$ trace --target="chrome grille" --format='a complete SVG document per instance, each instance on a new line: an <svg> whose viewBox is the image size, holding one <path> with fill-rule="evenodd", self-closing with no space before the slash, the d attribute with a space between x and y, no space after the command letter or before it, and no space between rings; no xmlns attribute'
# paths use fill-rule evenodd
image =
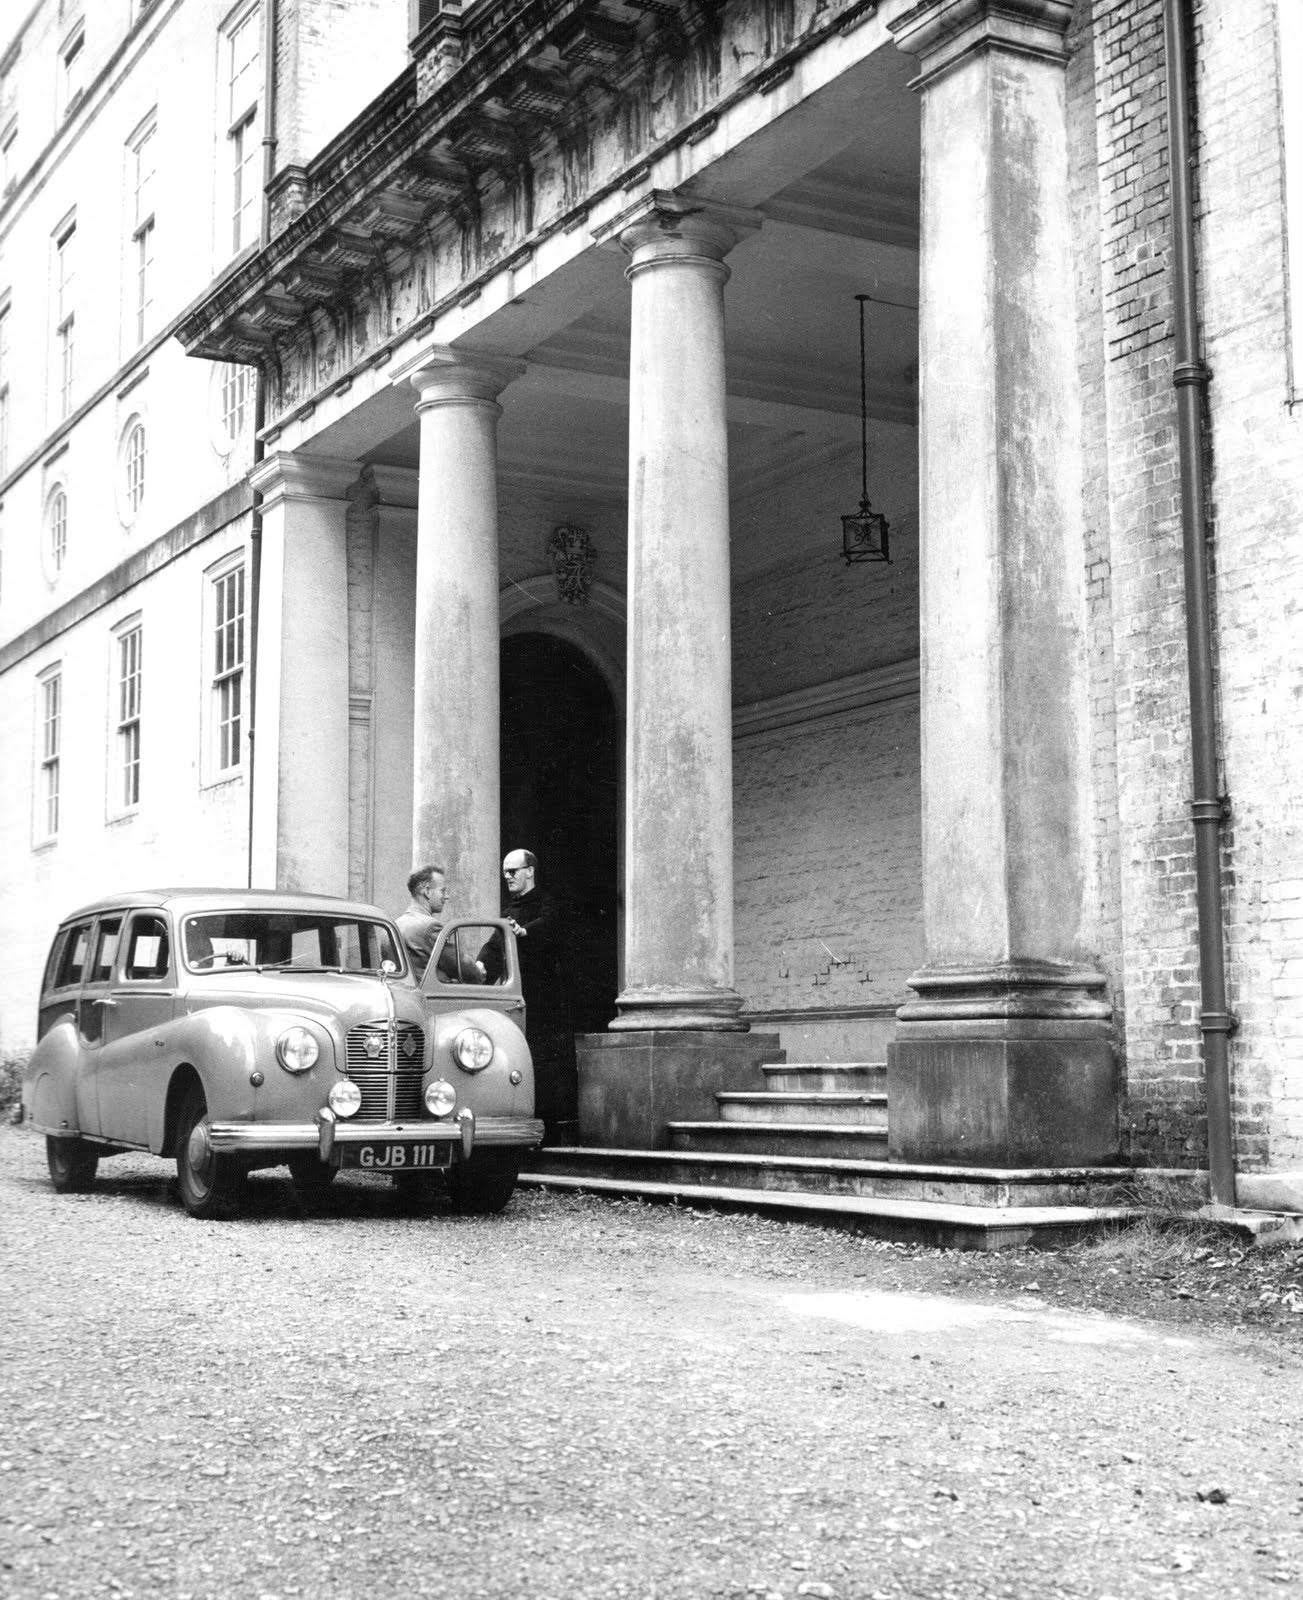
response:
<svg viewBox="0 0 1303 1600"><path fill-rule="evenodd" d="M346 1043L346 1070L362 1095L361 1107L354 1120L362 1123L418 1119L423 1114L422 1085L424 1058L424 1037L422 1028L412 1023L392 1024L380 1020L359 1025L348 1032Z"/></svg>

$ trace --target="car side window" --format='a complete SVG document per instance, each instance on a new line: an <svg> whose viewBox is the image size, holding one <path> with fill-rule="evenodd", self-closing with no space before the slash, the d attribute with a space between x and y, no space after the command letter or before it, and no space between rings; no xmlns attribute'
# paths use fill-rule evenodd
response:
<svg viewBox="0 0 1303 1600"><path fill-rule="evenodd" d="M126 982L157 981L168 977L170 960L170 944L167 921L159 915L152 913L136 916L129 928L125 958L121 975Z"/></svg>
<svg viewBox="0 0 1303 1600"><path fill-rule="evenodd" d="M92 983L106 983L110 980L117 951L121 924L121 917L101 918L97 931L94 957L88 979Z"/></svg>
<svg viewBox="0 0 1303 1600"><path fill-rule="evenodd" d="M435 963L435 978L440 983L489 985L494 986L507 982L508 974L501 931L492 925L463 925L452 929L445 937Z"/></svg>
<svg viewBox="0 0 1303 1600"><path fill-rule="evenodd" d="M79 986L83 980L90 941L91 925L87 923L70 929L65 939L54 984L56 988Z"/></svg>

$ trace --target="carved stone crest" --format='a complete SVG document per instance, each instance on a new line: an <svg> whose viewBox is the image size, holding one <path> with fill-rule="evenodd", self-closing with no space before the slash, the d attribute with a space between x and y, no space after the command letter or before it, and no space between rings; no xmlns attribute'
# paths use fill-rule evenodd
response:
<svg viewBox="0 0 1303 1600"><path fill-rule="evenodd" d="M563 524L556 527L548 539L547 552L552 564L559 597L569 605L587 605L596 559L596 551L586 530L575 525Z"/></svg>

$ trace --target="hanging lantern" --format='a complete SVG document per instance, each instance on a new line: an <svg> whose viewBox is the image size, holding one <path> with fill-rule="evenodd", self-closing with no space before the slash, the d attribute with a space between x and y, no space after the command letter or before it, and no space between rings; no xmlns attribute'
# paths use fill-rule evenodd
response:
<svg viewBox="0 0 1303 1600"><path fill-rule="evenodd" d="M860 507L856 513L842 515L842 554L848 564L858 562L889 562L889 525L886 516L872 509L867 491L867 407L865 317L865 303L871 296L860 294L855 297L859 303L861 453L862 470Z"/></svg>

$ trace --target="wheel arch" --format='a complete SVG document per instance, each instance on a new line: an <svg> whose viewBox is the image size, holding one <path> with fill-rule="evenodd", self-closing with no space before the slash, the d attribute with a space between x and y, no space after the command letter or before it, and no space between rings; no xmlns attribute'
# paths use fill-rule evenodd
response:
<svg viewBox="0 0 1303 1600"><path fill-rule="evenodd" d="M165 1106L162 1150L164 1154L172 1150L176 1142L181 1108L191 1088L198 1088L200 1092L206 1094L201 1076L192 1063L185 1060L176 1066L169 1081Z"/></svg>

